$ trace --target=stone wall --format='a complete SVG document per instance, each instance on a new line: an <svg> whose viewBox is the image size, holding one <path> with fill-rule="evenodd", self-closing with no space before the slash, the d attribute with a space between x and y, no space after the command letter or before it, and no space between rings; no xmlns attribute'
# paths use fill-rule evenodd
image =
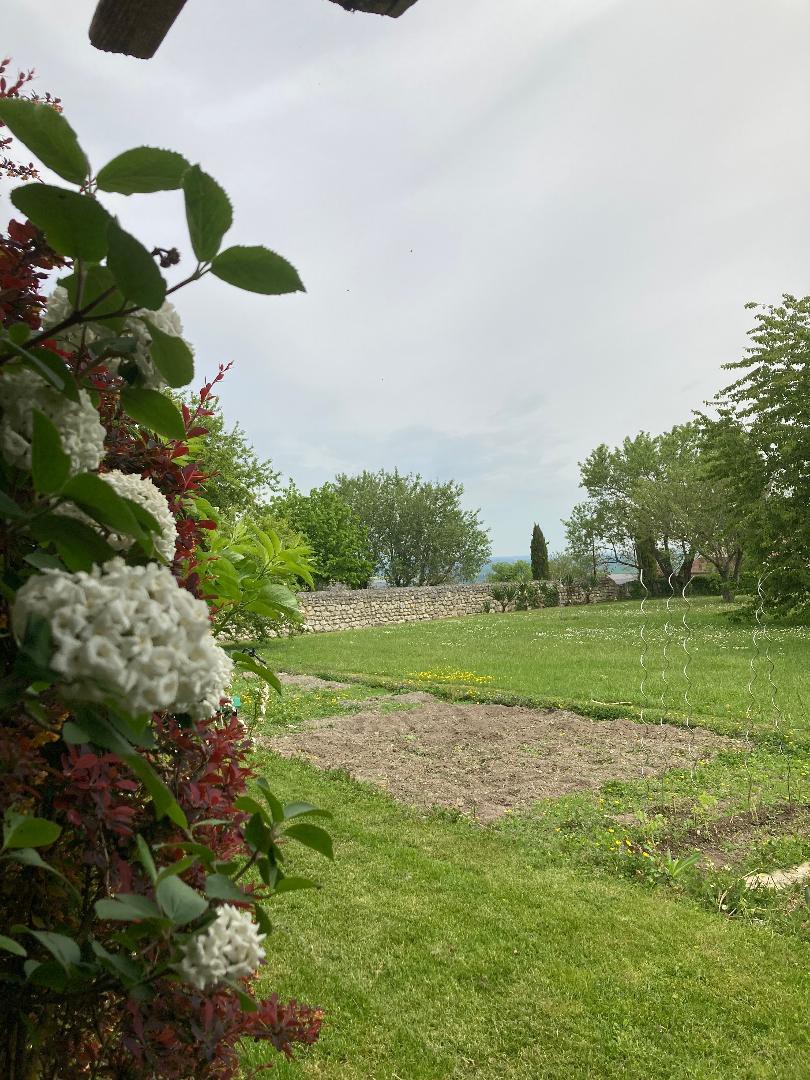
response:
<svg viewBox="0 0 810 1080"><path fill-rule="evenodd" d="M491 599L490 584L480 584L461 584L400 588L395 587L354 590L338 588L298 594L299 607L304 618L304 632L318 632L353 629L399 623L430 620L481 613L488 602L496 612L501 607ZM582 589L559 587L562 604L580 604L588 602L601 602L623 598L622 587L607 579L590 592L590 601Z"/></svg>

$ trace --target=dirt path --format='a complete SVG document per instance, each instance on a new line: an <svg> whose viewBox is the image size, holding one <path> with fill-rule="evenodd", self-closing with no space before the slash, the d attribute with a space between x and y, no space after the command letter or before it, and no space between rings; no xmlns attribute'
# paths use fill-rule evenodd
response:
<svg viewBox="0 0 810 1080"><path fill-rule="evenodd" d="M295 733L266 738L263 743L280 754L302 758L323 769L341 768L356 778L379 786L401 801L425 808L438 806L457 809L484 822L494 820L508 810L526 807L536 800L596 788L613 779L631 780L691 764L694 754L706 760L722 750L739 748L734 740L699 730L691 732L670 725L640 725L629 720L593 721L563 710L536 710L490 704L450 704L420 693L418 707L406 711L380 713L369 707L355 713L310 721Z"/></svg>

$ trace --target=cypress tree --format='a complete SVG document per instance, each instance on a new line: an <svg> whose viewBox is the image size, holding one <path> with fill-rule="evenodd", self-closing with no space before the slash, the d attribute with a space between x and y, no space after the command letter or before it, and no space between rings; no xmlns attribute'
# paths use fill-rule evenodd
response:
<svg viewBox="0 0 810 1080"><path fill-rule="evenodd" d="M533 579L539 581L549 580L549 565L547 544L543 532L536 522L533 528L530 549L530 556Z"/></svg>

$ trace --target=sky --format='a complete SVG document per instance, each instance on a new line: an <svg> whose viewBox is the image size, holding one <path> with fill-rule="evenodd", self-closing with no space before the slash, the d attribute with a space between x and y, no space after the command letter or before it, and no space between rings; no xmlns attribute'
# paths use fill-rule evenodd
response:
<svg viewBox="0 0 810 1080"><path fill-rule="evenodd" d="M2 52L38 72L38 87L58 95L95 168L126 148L146 144L179 150L215 177L231 195L236 218L227 243L263 243L295 263L308 292L271 299L237 291L210 277L177 295L178 305L201 377L234 360L220 397L227 419L240 422L258 451L305 490L342 473L391 467L463 483L465 506L480 509L496 555L526 555L533 521L541 523L553 550L564 546L562 520L581 497L578 464L596 444L681 423L731 377L720 366L741 357L753 316L743 305L807 292L810 243L810 6L803 0L696 0L421 0L398 20L348 13L326 0L190 0L154 59L146 61L99 53L86 40L93 0L4 0ZM149 245L189 249L179 192L106 200L127 228Z"/></svg>

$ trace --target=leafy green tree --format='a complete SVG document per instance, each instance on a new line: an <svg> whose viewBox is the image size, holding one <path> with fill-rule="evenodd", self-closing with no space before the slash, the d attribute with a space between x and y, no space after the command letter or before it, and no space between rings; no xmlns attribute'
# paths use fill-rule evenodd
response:
<svg viewBox="0 0 810 1080"><path fill-rule="evenodd" d="M721 416L710 443L714 474L723 478L755 559L764 569L763 589L773 610L804 619L810 612L810 297L798 298L785 293L781 304L759 306L750 335L752 343L743 359L725 366L739 373L737 380L722 390L712 403Z"/></svg>
<svg viewBox="0 0 810 1080"><path fill-rule="evenodd" d="M444 483L424 481L420 476L382 470L376 473L366 471L355 477L340 475L336 478L335 488L367 528L376 569L389 584L397 586L432 585L455 581L474 580L491 553L489 537L479 518L479 511L464 510L461 505L463 486L452 480Z"/></svg>
<svg viewBox="0 0 810 1080"><path fill-rule="evenodd" d="M713 563L724 584L724 593L729 599L740 573L745 532L735 508L729 483L714 466L706 429L695 422L678 426L657 437L643 432L612 450L602 444L581 464L582 484L589 493L589 501L578 506L566 524L569 545L581 554L591 551L595 568L597 544L611 550L615 560L644 571L645 584L656 589L670 581L677 590L689 582L695 557L699 553Z"/></svg>
<svg viewBox="0 0 810 1080"><path fill-rule="evenodd" d="M524 582L532 580L532 566L524 560L517 560L513 562L497 562L493 564L487 576L487 581L496 583L507 582Z"/></svg>
<svg viewBox="0 0 810 1080"><path fill-rule="evenodd" d="M333 485L328 484L312 489L308 495L301 494L292 483L283 493L272 502L271 509L272 515L303 535L313 550L313 577L317 588L322 588L336 582L355 588L365 588L374 571L374 562L366 527Z"/></svg>
<svg viewBox="0 0 810 1080"><path fill-rule="evenodd" d="M264 507L279 487L280 474L274 470L270 461L259 456L238 422L231 426L226 423L219 400L210 396L205 404L214 414L203 421L208 433L203 437L190 440L190 450L208 477L202 486L204 498L229 519L237 519L245 515L254 515Z"/></svg>
<svg viewBox="0 0 810 1080"><path fill-rule="evenodd" d="M548 580L549 572L549 561L547 544L543 532L536 522L533 527L530 546L531 571L533 579L538 581Z"/></svg>
<svg viewBox="0 0 810 1080"><path fill-rule="evenodd" d="M562 583L568 582L585 581L590 575L591 568L589 558L567 547L564 551L554 553L549 560L549 580Z"/></svg>

